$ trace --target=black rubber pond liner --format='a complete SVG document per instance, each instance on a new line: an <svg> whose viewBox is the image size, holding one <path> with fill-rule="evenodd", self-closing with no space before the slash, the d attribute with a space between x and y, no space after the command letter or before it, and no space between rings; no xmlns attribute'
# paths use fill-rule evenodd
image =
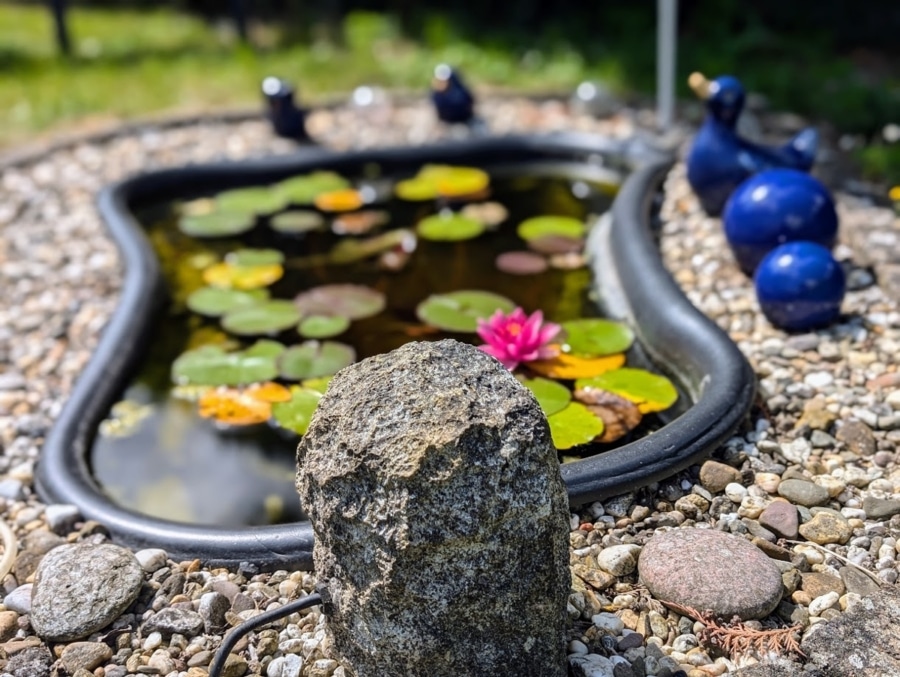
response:
<svg viewBox="0 0 900 677"><path fill-rule="evenodd" d="M132 211L134 206L239 186L273 182L318 168L353 174L376 162L387 175L414 171L426 163L490 165L565 160L590 168L605 166L631 171L614 203L612 218L594 228L587 250L600 281L600 303L610 315L631 321L647 358L678 383L692 405L654 433L606 453L561 466L573 506L622 493L667 477L708 455L734 432L748 411L754 395L754 373L729 337L690 304L661 264L652 222L661 182L673 158L636 139L621 142L590 135L565 133L545 136L499 137L426 146L338 153L312 147L293 155L252 161L191 166L143 174L107 188L99 195L99 209L122 254L125 276L120 301L92 357L46 441L37 467L37 490L45 502L76 504L84 517L104 524L116 539L134 548L160 547L176 560L198 558L209 564L253 569L312 568L313 533L309 522L237 528L189 524L157 519L119 506L108 497L92 476L88 457L99 425L123 390L146 350L152 329L166 300L158 261Z"/></svg>

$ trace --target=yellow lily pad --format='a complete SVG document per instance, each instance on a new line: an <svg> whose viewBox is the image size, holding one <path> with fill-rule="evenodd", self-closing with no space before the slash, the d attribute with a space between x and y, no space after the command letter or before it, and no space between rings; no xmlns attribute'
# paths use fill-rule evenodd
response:
<svg viewBox="0 0 900 677"><path fill-rule="evenodd" d="M527 363L529 369L545 377L568 380L598 376L609 371L620 368L625 364L626 358L623 353L599 357L583 357L563 353L559 353L555 358L534 361Z"/></svg>
<svg viewBox="0 0 900 677"><path fill-rule="evenodd" d="M258 289L266 287L277 281L283 276L284 270L282 264L275 264L253 265L247 266L221 262L207 268L203 274L203 280L210 286L230 289L247 290Z"/></svg>

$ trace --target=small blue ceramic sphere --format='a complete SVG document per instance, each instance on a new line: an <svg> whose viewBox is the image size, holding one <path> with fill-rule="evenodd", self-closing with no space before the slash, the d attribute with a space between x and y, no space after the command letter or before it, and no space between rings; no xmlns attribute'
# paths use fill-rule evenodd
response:
<svg viewBox="0 0 900 677"><path fill-rule="evenodd" d="M751 274L766 254L782 243L800 240L816 242L827 248L832 248L837 235L838 219L833 200L825 186L815 178L799 170L778 168L760 172L741 183L727 201L723 215L725 234L740 267L746 274Z"/></svg>
<svg viewBox="0 0 900 677"><path fill-rule="evenodd" d="M765 256L757 268L754 278L757 297L763 313L773 325L789 331L804 331L829 324L838 317L845 290L845 277L842 267L833 257L830 250L817 243L805 241L797 241L778 246Z"/></svg>

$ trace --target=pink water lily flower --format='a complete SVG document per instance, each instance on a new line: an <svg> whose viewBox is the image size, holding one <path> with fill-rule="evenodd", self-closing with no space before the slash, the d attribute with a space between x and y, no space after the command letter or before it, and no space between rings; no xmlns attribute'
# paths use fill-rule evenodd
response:
<svg viewBox="0 0 900 677"><path fill-rule="evenodd" d="M478 319L477 333L487 344L478 347L483 351L501 361L507 369L512 370L521 363L554 357L555 353L548 345L562 329L559 325L544 321L542 312L538 310L527 317L522 307L517 307L508 316L498 309L488 320Z"/></svg>

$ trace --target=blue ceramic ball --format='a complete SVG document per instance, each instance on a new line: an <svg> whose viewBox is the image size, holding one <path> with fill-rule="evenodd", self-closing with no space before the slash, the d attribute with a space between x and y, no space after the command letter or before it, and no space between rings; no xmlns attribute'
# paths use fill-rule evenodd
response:
<svg viewBox="0 0 900 677"><path fill-rule="evenodd" d="M799 170L778 168L762 171L746 180L738 186L727 201L723 214L725 234L740 268L751 275L765 255L781 244L801 240L818 243L830 249L835 242L838 226L838 219L833 200L825 186L815 178Z"/></svg>
<svg viewBox="0 0 900 677"><path fill-rule="evenodd" d="M778 246L763 258L756 270L754 282L759 303L764 314L772 324L788 331L802 331L829 324L838 317L845 290L845 277L842 267L833 257L830 250L815 242L797 241Z"/></svg>

